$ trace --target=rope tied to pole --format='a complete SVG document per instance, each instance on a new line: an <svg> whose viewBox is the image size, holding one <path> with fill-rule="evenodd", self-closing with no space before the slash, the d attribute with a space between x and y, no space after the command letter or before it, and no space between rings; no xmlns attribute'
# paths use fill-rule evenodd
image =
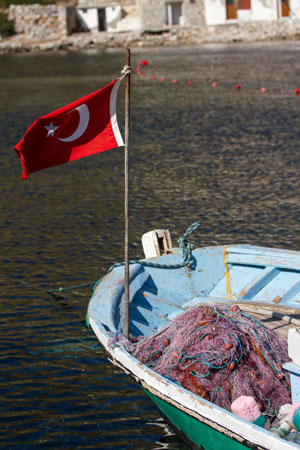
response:
<svg viewBox="0 0 300 450"><path fill-rule="evenodd" d="M129 65L124 65L121 71L121 76L119 78L121 81L126 75L131 73L131 69Z"/></svg>

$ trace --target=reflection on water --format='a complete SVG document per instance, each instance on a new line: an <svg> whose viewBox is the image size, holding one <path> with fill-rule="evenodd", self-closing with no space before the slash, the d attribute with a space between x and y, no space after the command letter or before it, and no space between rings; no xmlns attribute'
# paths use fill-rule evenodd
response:
<svg viewBox="0 0 300 450"><path fill-rule="evenodd" d="M165 430L155 408L135 384L107 362L105 354L93 334L85 325L85 313L91 289L77 289L54 296L45 293L48 289L90 282L99 278L113 262L123 260L123 152L119 149L32 174L29 180L20 182L21 165L12 148L34 119L103 86L114 78L124 63L123 51L113 51L0 55L1 105L0 110L1 228L2 242L1 265L1 357L0 390L2 395L0 447L7 449L157 449L166 448L176 450L186 447ZM174 243L192 222L201 218L202 227L190 237L197 246L204 245L246 243L300 250L299 223L299 97L293 96L293 89L298 86L300 42L270 44L141 49L133 51L133 66L143 58L148 60L147 74L167 77L167 83L132 76L131 187L131 258L142 257L140 238L144 232L160 227L170 229ZM123 130L123 101L121 88L119 102L119 121ZM237 82L243 87L239 92L233 88ZM210 87L213 80L218 82L218 88ZM268 89L264 95L260 90L262 85Z"/></svg>

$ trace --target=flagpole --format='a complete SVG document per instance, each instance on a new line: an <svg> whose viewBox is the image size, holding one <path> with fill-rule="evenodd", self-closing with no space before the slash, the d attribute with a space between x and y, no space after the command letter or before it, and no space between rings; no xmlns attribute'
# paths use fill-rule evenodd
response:
<svg viewBox="0 0 300 450"><path fill-rule="evenodd" d="M129 336L129 140L130 118L130 70L128 70L125 79L125 138L124 161L124 173L125 191L124 208L125 230L125 336L128 340ZM125 52L125 66L130 69L130 50L128 47Z"/></svg>

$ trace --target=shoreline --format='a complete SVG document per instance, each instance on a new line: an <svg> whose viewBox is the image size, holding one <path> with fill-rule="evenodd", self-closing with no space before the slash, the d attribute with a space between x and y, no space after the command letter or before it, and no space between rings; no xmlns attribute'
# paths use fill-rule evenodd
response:
<svg viewBox="0 0 300 450"><path fill-rule="evenodd" d="M34 39L26 38L21 34L17 34L0 40L0 54L7 53L51 51L62 50L76 50L94 48L114 48L137 47L139 48L148 47L191 45L265 42L284 41L300 41L300 21L295 21L291 22L280 20L282 21L264 22L230 23L224 25L205 27L198 29L177 28L166 30L160 30L153 32L142 31L122 32L115 33L109 32L94 32L76 33L66 36L51 35L46 39Z"/></svg>

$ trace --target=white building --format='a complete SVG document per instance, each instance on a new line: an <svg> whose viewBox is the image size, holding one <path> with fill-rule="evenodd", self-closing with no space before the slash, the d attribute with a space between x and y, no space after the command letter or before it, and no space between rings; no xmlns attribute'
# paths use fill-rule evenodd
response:
<svg viewBox="0 0 300 450"><path fill-rule="evenodd" d="M140 22L135 4L135 0L120 1L112 0L112 2L100 0L79 0L77 10L78 20L83 30L90 31L108 31L112 32L123 31L131 31L140 29Z"/></svg>
<svg viewBox="0 0 300 450"><path fill-rule="evenodd" d="M214 25L227 23L229 21L260 21L275 20L283 18L298 19L300 18L300 0L204 0L206 21L207 25Z"/></svg>
<svg viewBox="0 0 300 450"><path fill-rule="evenodd" d="M201 28L206 26L233 23L265 21L272 21L282 19L292 20L300 18L300 0L79 0L77 11L81 31L111 31L111 32L140 30L153 31L168 29L172 27Z"/></svg>

